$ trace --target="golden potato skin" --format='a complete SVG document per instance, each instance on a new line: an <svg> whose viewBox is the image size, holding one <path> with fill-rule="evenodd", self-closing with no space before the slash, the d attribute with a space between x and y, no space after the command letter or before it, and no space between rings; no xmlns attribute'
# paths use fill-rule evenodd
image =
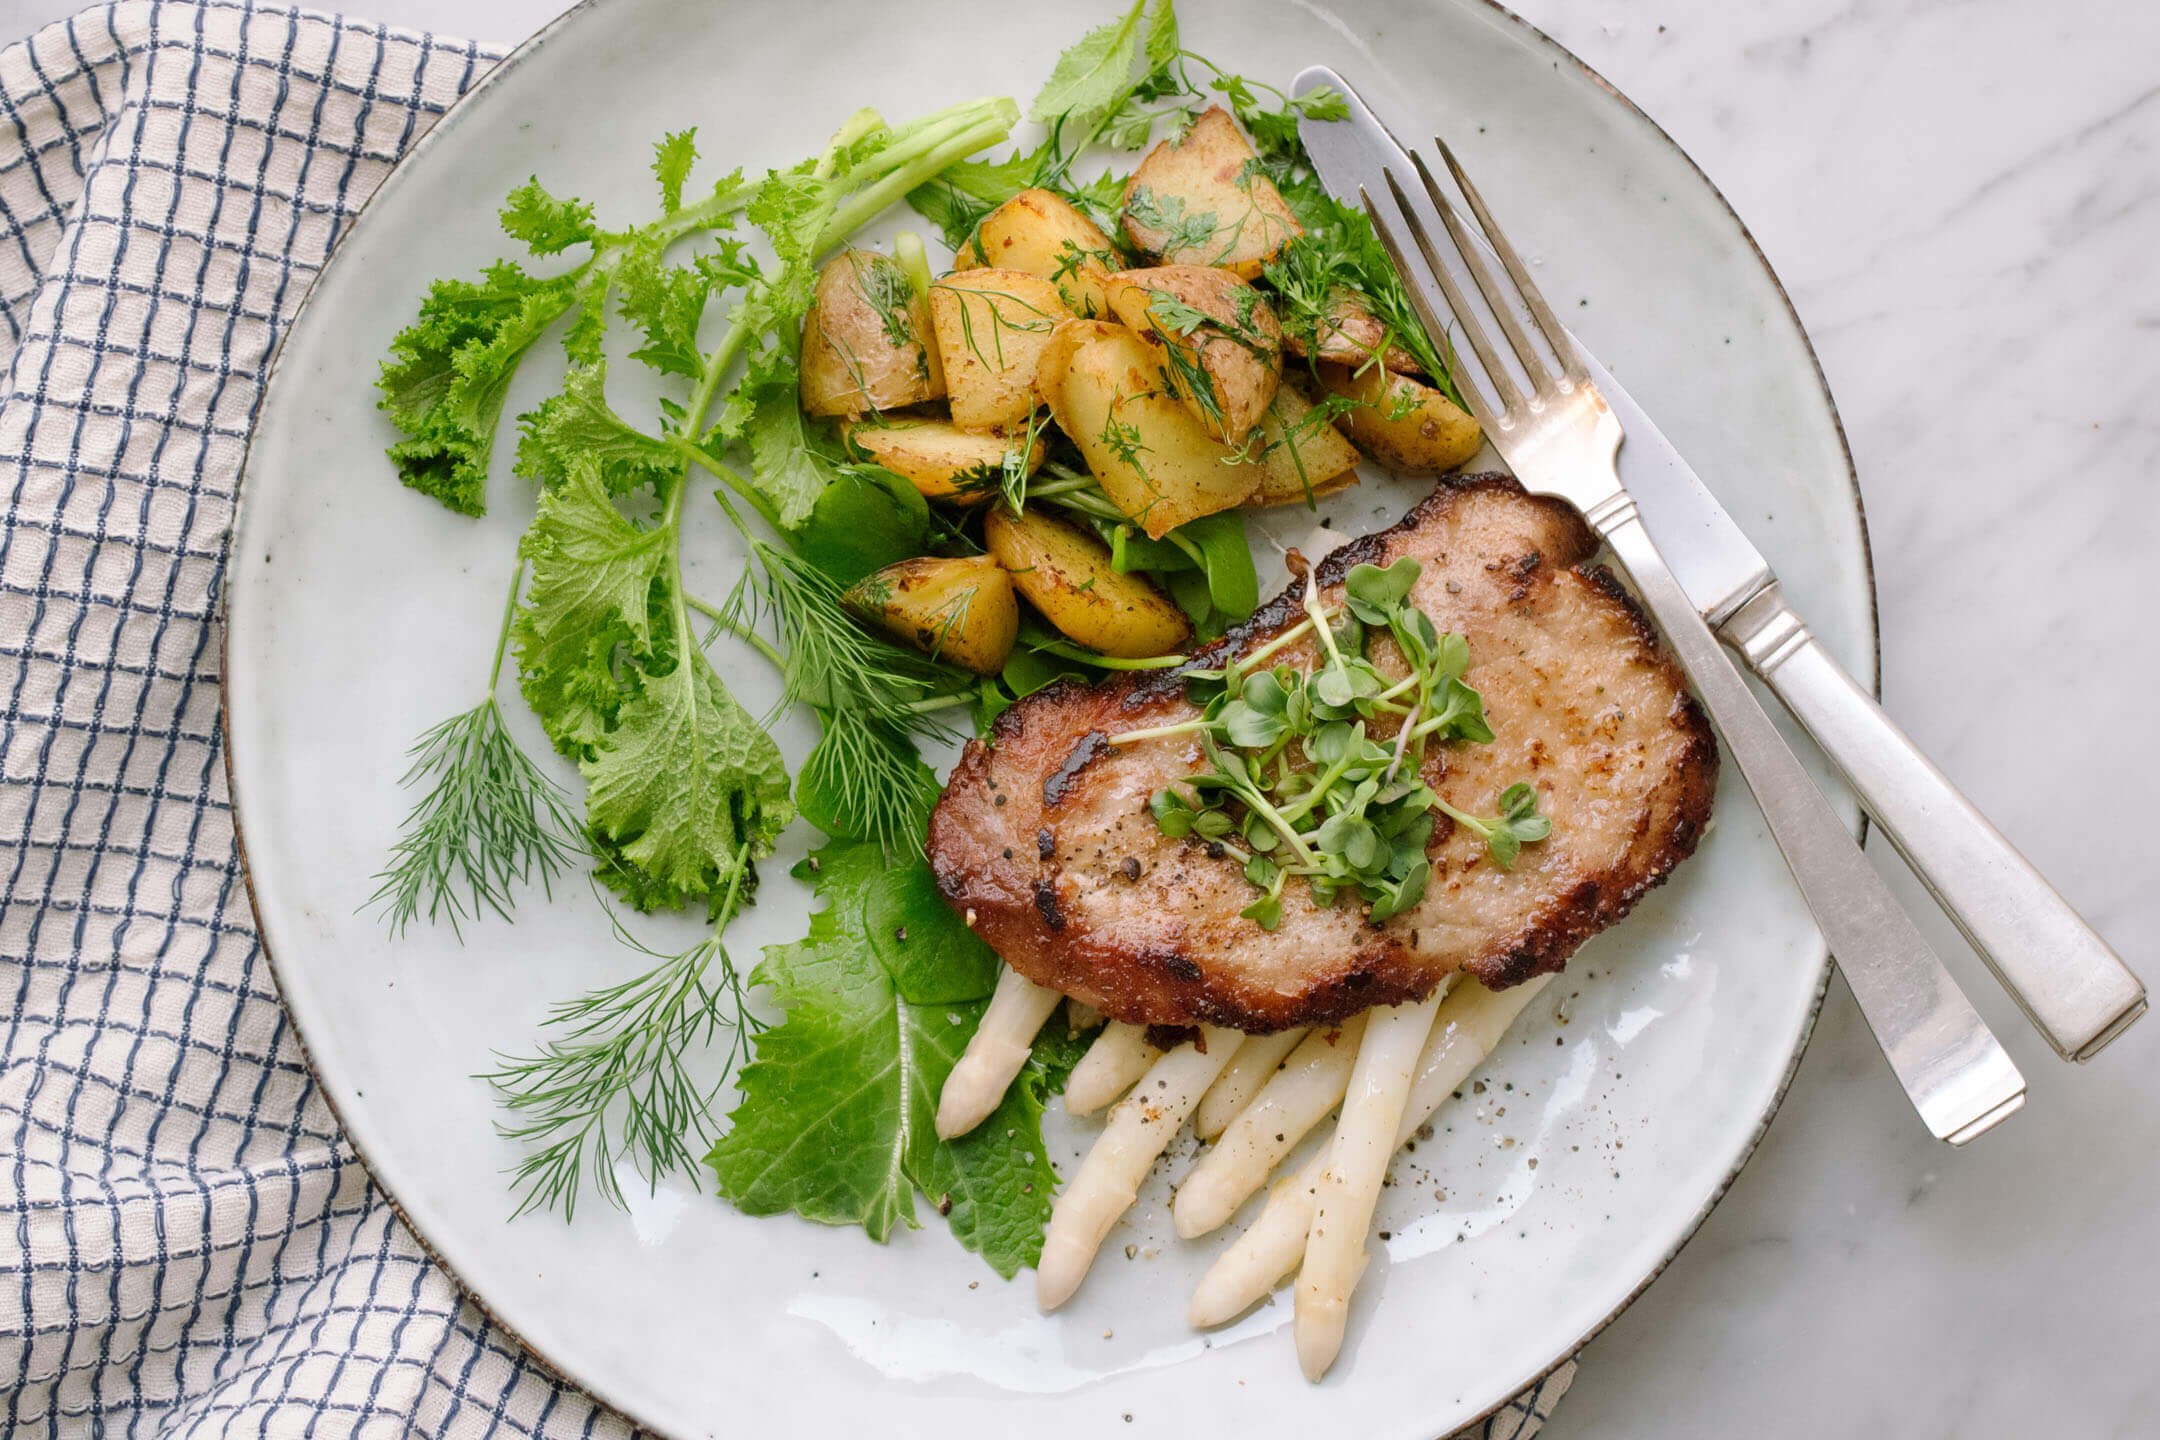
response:
<svg viewBox="0 0 2160 1440"><path fill-rule="evenodd" d="M1336 425L1382 466L1401 475L1426 475L1455 470L1476 454L1484 438L1476 421L1435 388L1375 365L1359 369L1324 363L1317 367L1322 390L1364 402L1336 418Z"/></svg>
<svg viewBox="0 0 2160 1440"><path fill-rule="evenodd" d="M1264 506L1300 503L1330 495L1356 483L1359 453L1334 427L1312 416L1314 405L1295 384L1285 382L1258 427L1265 443L1258 459L1264 481L1247 503Z"/></svg>
<svg viewBox="0 0 2160 1440"><path fill-rule="evenodd" d="M875 251L848 250L835 257L820 273L804 322L799 384L800 405L808 414L853 416L932 400L946 393L940 357L931 339L930 307L909 282L905 271L891 258Z"/></svg>
<svg viewBox="0 0 2160 1440"><path fill-rule="evenodd" d="M1076 318L1059 323L1038 361L1036 392L1041 403L1050 408L1054 421L1056 414L1056 397L1062 388L1065 374L1074 354L1083 346L1094 341L1126 334L1128 328L1114 321Z"/></svg>
<svg viewBox="0 0 2160 1440"><path fill-rule="evenodd" d="M981 268L957 272L931 284L930 309L955 424L966 430L1000 429L1024 423L1036 404L1034 384L1039 357L1059 322L1071 317L1054 285L1048 281L1015 269Z"/></svg>
<svg viewBox="0 0 2160 1440"><path fill-rule="evenodd" d="M1001 671L1018 635L1019 612L1012 579L1007 570L989 555L963 558L921 557L889 565L851 586L842 600L854 614L930 655L984 676Z"/></svg>
<svg viewBox="0 0 2160 1440"><path fill-rule="evenodd" d="M1389 328L1358 293L1344 288L1331 293L1326 310L1307 325L1285 323L1283 347L1290 355L1361 367L1379 353L1383 340L1389 341L1381 362L1388 370L1414 375L1422 368L1416 358L1389 336Z"/></svg>
<svg viewBox="0 0 2160 1440"><path fill-rule="evenodd" d="M1002 507L986 514L985 542L994 558L1011 574L1014 585L1063 634L1108 656L1142 658L1174 652L1188 640L1192 631L1184 612L1141 576L1115 571L1110 550L1090 534L1033 510L1015 515Z"/></svg>
<svg viewBox="0 0 2160 1440"><path fill-rule="evenodd" d="M1237 506L1258 487L1262 474L1249 458L1211 437L1183 402L1166 391L1161 350L1127 327L1105 326L1074 347L1061 375L1044 377L1053 418L1078 447L1105 493L1153 539L1189 520Z"/></svg>
<svg viewBox="0 0 2160 1440"><path fill-rule="evenodd" d="M1247 281L1257 277L1267 261L1302 230L1271 180L1250 164L1257 156L1226 111L1217 106L1204 111L1177 142L1161 141L1142 161L1124 187L1121 227L1131 244L1167 263L1223 266ZM1215 218L1203 231L1200 222L1207 215Z"/></svg>
<svg viewBox="0 0 2160 1440"><path fill-rule="evenodd" d="M1135 331L1158 338L1181 358L1168 368L1179 396L1211 436L1234 446L1244 440L1272 401L1281 378L1282 330L1274 311L1260 292L1227 270L1205 266L1169 265L1123 272L1109 278L1109 301L1119 320ZM1164 296L1207 318L1184 328L1164 313Z"/></svg>
<svg viewBox="0 0 2160 1440"><path fill-rule="evenodd" d="M1113 241L1095 223L1063 197L1044 189L1027 189L987 215L953 261L955 271L991 267L1021 271L1055 283L1066 308L1079 317L1101 317L1109 315L1104 283L1109 274L1124 267L1124 260Z"/></svg>
<svg viewBox="0 0 2160 1440"><path fill-rule="evenodd" d="M845 435L879 465L905 478L928 500L971 505L998 494L1005 457L1016 441L997 434L964 431L947 419L926 416L891 415L842 424ZM1044 460L1045 444L1038 433L1027 457L1027 473L1032 474Z"/></svg>

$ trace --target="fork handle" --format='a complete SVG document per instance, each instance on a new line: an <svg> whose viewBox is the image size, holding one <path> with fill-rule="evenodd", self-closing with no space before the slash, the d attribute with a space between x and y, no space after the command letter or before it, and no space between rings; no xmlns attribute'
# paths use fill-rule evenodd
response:
<svg viewBox="0 0 2160 1440"><path fill-rule="evenodd" d="M1892 1069L1933 1135L1963 1145L2020 1107L2025 1087L2021 1074L1903 910L1771 721L1671 572L1624 490L1586 512L1631 577L1758 801L1765 820Z"/></svg>
<svg viewBox="0 0 2160 1440"><path fill-rule="evenodd" d="M1774 580L1723 623L1719 630L1832 759L1903 858L2049 1042L2065 1059L2088 1060L2146 1011L2145 988L2125 963L1946 777L1830 655L1786 604Z"/></svg>

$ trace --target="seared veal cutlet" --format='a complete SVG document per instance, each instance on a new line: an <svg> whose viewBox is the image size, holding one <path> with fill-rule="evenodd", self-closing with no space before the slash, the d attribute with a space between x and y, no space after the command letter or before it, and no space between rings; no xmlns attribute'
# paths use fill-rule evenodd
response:
<svg viewBox="0 0 2160 1440"><path fill-rule="evenodd" d="M1464 681L1481 692L1495 741L1428 747L1422 778L1450 804L1472 815L1494 815L1500 793L1518 780L1532 783L1553 830L1502 871L1474 832L1440 815L1428 847L1433 873L1422 900L1379 925L1352 896L1321 908L1295 880L1283 891L1281 924L1271 932L1239 914L1255 897L1238 861L1200 839L1164 836L1148 809L1155 791L1207 767L1191 733L1111 745L1108 737L1173 723L1196 714L1177 672L1133 673L1092 686L1063 681L1015 704L961 758L931 820L928 853L945 897L1018 972L1130 1023L1177 1026L1211 1023L1256 1032L1341 1019L1368 1007L1421 997L1457 969L1504 987L1559 968L1587 938L1618 920L1693 850L1709 817L1718 766L1714 738L1680 673L1628 596L1606 572L1588 565L1596 539L1569 508L1525 495L1508 477L1491 476L1446 483L1394 527L1346 545L1318 566L1322 602L1334 601L1351 566L1415 556L1423 567L1410 599L1439 629L1465 635L1472 659ZM1191 663L1214 669L1301 621L1302 584L1296 583ZM1312 668L1310 635L1279 650L1268 663ZM1372 658L1385 673L1405 673L1391 641L1378 642Z"/></svg>

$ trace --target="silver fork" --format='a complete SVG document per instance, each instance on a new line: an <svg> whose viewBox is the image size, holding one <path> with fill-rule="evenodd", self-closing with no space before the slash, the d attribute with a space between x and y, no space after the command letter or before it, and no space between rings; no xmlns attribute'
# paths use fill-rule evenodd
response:
<svg viewBox="0 0 2160 1440"><path fill-rule="evenodd" d="M1383 169L1389 204L1360 189L1363 202L1429 333L1444 336L1450 315L1475 359L1457 353L1454 380L1485 432L1527 491L1566 500L1604 538L1674 651L1758 801L1772 834L1892 1069L1930 1132L1956 1146L1973 1139L2023 1106L2025 1083L2019 1071L1888 890L1757 701L1667 566L1616 471L1623 429L1591 380L1571 336L1557 320L1451 151L1436 138L1437 148L1507 281L1480 259L1478 240L1417 153L1410 154L1422 207L1392 169ZM1428 213L1444 226L1457 267L1468 274L1519 367L1520 383L1436 246ZM1537 345L1518 312L1526 311L1545 346ZM1404 249L1402 234L1414 242L1421 264Z"/></svg>

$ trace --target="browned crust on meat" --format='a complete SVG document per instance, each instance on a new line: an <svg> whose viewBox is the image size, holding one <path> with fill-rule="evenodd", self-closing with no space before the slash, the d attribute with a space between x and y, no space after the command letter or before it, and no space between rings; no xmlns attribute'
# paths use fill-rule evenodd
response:
<svg viewBox="0 0 2160 1440"><path fill-rule="evenodd" d="M1201 867L1219 867L1200 842L1166 843L1142 810L1116 819L1110 831L1057 840L1058 813L1087 795L1090 766L1119 750L1089 739L1159 722L1183 707L1181 672L1129 672L1094 686L1063 680L1014 705L996 720L990 741L968 744L930 821L928 854L946 900L1018 971L1132 1024L1216 1024L1257 1032L1344 1019L1371 1006L1424 998L1449 971L1415 949L1417 933L1352 918L1304 987L1291 994L1254 984L1235 966L1205 964L1173 947L1138 945L1072 920L1058 894L1068 867L1091 866L1098 883L1131 888L1119 905L1162 908L1191 893ZM1580 585L1617 609L1670 694L1669 724L1680 735L1674 755L1645 803L1622 863L1546 894L1505 933L1484 934L1459 963L1489 987L1507 987L1560 968L1584 941L1620 919L1692 852L1710 816L1718 754L1708 722L1635 602L1607 572L1587 565L1596 539L1572 512L1552 501L1525 500L1541 508L1542 543L1525 554L1489 559L1483 570L1515 583L1501 603L1535 606L1545 586ZM1393 538L1441 517L1464 496L1482 491L1522 494L1511 477L1490 475L1446 481L1393 527L1350 543L1322 561L1316 579L1324 586L1340 583L1351 567L1383 555ZM1249 620L1195 656L1189 668L1213 668L1303 616L1295 587L1264 604ZM1136 877L1134 860L1104 860L1122 845L1149 850L1153 862ZM1010 831L1023 842L995 848L983 839ZM1442 825L1433 839L1436 857L1452 826Z"/></svg>

